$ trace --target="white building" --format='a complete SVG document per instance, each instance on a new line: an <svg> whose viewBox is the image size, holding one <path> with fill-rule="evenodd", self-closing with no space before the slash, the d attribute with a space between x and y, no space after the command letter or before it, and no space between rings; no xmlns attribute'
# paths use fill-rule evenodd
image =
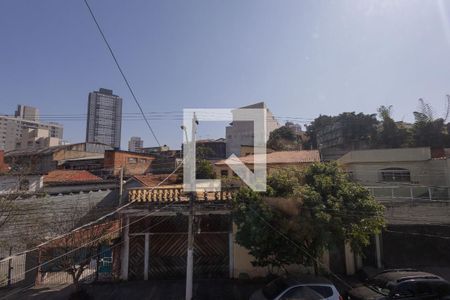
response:
<svg viewBox="0 0 450 300"><path fill-rule="evenodd" d="M226 127L226 154L228 158L232 154L239 156L241 151L241 145L253 145L254 139L254 127L252 121L233 121L230 125ZM274 130L280 127L280 125L268 108L264 102L260 102L255 104L243 107L243 109L259 109L263 108L267 110L266 120L267 124L266 140L268 140L270 133Z"/></svg>
<svg viewBox="0 0 450 300"><path fill-rule="evenodd" d="M21 148L22 143L23 133L33 129L43 129L47 130L49 138L53 138L62 139L63 135L63 126L56 123L43 123L39 121L39 114L36 108L20 105L15 113L15 116L0 116L0 150L9 151Z"/></svg>
<svg viewBox="0 0 450 300"><path fill-rule="evenodd" d="M128 151L133 152L141 152L143 147L144 141L139 137L131 137L128 144Z"/></svg>
<svg viewBox="0 0 450 300"><path fill-rule="evenodd" d="M23 130L22 135L20 142L16 147L16 149L24 150L39 149L51 147L61 145L61 139L56 137L52 137L48 129L39 128L33 129L28 128Z"/></svg>

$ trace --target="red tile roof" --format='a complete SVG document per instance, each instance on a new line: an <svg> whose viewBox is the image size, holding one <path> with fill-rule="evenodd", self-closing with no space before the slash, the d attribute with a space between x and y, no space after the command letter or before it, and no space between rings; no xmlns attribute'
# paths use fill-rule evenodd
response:
<svg viewBox="0 0 450 300"><path fill-rule="evenodd" d="M44 176L44 183L61 183L78 182L76 183L85 182L93 182L102 181L102 178L96 176L89 172L85 170L55 170L50 172Z"/></svg>
<svg viewBox="0 0 450 300"><path fill-rule="evenodd" d="M266 164L292 164L299 163L320 162L320 156L318 150L303 150L301 151L278 151L266 154ZM246 164L251 164L258 163L262 159L262 155L248 155L243 157L239 157L239 160ZM225 160L222 160L218 162L217 161L216 165L225 165ZM230 163L234 163L232 159L230 159ZM239 161L235 160L236 164Z"/></svg>
<svg viewBox="0 0 450 300"><path fill-rule="evenodd" d="M172 185L178 183L178 176L177 174L173 174L169 176L169 174L148 174L144 175L135 175L133 178L139 182L145 187L154 187L158 185L161 181L162 182L168 175L169 177L165 182L161 184L161 186L168 185Z"/></svg>

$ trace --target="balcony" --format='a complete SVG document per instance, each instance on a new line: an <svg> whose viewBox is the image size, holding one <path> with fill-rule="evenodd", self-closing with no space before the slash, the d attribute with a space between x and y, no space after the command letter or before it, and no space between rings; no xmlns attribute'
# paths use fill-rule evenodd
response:
<svg viewBox="0 0 450 300"><path fill-rule="evenodd" d="M128 190L128 201L134 203L156 203L154 204L163 203L188 203L189 201L190 193L184 191L181 186L167 186L169 187L147 188L133 188ZM196 191L196 202L202 203L229 203L231 200L236 189L225 189L219 192L214 192Z"/></svg>

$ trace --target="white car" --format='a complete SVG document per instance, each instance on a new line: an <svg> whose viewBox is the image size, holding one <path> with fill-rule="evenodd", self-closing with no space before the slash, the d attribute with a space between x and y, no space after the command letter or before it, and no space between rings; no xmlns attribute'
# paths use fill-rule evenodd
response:
<svg viewBox="0 0 450 300"><path fill-rule="evenodd" d="M320 300L324 299L329 300L342 300L342 298L334 285L329 280L320 277L306 276L297 276L295 277L280 277L271 282L261 289L252 294L249 300Z"/></svg>

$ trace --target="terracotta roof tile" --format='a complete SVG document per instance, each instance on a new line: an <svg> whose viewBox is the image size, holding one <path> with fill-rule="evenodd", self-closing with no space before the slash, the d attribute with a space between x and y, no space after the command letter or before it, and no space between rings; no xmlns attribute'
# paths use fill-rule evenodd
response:
<svg viewBox="0 0 450 300"><path fill-rule="evenodd" d="M91 182L102 181L102 178L96 176L89 172L85 170L55 170L50 172L44 176L44 183L51 183L86 182Z"/></svg>
<svg viewBox="0 0 450 300"><path fill-rule="evenodd" d="M320 156L318 150L303 150L301 151L278 151L266 154L266 160L267 164L292 164L297 163L320 162ZM249 156L239 157L239 158L243 163L248 164L258 163L258 161L263 157L259 155L247 155ZM222 160L218 162L217 161L216 165L224 165L226 160ZM232 159L230 163L233 163ZM236 159L236 164L238 161Z"/></svg>
<svg viewBox="0 0 450 300"><path fill-rule="evenodd" d="M169 175L170 174L147 174L145 175L135 175L133 178L139 182L145 187L154 187L164 180L168 175L169 177L162 185L170 185L178 183L178 175L176 174Z"/></svg>

